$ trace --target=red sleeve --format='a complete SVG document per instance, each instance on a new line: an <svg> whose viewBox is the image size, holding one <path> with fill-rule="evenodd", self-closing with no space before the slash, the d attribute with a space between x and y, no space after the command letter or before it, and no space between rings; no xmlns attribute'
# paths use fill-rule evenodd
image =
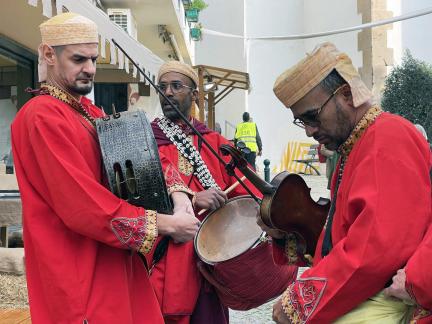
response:
<svg viewBox="0 0 432 324"><path fill-rule="evenodd" d="M37 108L41 113L28 123L29 148L25 149L27 159L34 159L30 163L38 165L39 174L33 176L32 183L35 189L70 230L117 248L131 248L146 253L150 250L157 236L156 212L133 206L113 194L100 183L100 175L95 174L95 170L100 170L88 161L90 157L82 154L83 147L96 144L82 143L77 135L77 129L64 115L61 111L62 107L55 109L40 104ZM80 124L79 130L86 131ZM44 114L44 109L50 112Z"/></svg>
<svg viewBox="0 0 432 324"><path fill-rule="evenodd" d="M301 319L300 323L330 323L384 288L386 283L398 269L403 267L420 242L430 221L431 191L429 172L430 165L425 157L424 151L420 154L413 141L397 138L394 134L377 147L374 135L362 145L363 150L352 151L348 161L351 160L350 171L347 167L338 193L336 209L332 232L334 246L330 253L302 275L300 279L291 285L283 295L284 310L291 319L296 318ZM400 155L394 154L393 149L400 150ZM322 244L317 245L318 254Z"/></svg>
<svg viewBox="0 0 432 324"><path fill-rule="evenodd" d="M406 274L406 286L407 290L413 299L422 307L429 310L432 310L432 276L431 272L432 266L432 225L431 225L422 243L418 249L408 262L405 268Z"/></svg>

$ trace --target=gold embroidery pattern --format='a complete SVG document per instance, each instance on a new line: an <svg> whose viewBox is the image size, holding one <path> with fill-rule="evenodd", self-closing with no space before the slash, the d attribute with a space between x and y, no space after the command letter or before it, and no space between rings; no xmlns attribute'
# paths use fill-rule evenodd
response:
<svg viewBox="0 0 432 324"><path fill-rule="evenodd" d="M383 111L377 106L372 106L360 120L352 131L350 135L344 143L339 147L338 151L345 157L349 155L351 151L355 144L363 134L366 130Z"/></svg>
<svg viewBox="0 0 432 324"><path fill-rule="evenodd" d="M148 254L151 250L155 242L158 235L157 222L157 212L152 210L146 210L146 223L145 236L142 244L138 251L142 253L143 254Z"/></svg>
<svg viewBox="0 0 432 324"><path fill-rule="evenodd" d="M192 196L195 196L195 192L190 189L184 185L182 184L175 184L167 188L167 190L170 196L173 192L183 192L188 194Z"/></svg>
<svg viewBox="0 0 432 324"><path fill-rule="evenodd" d="M187 193L193 196L195 193L186 186L181 178L181 177L178 171L171 165L173 164L169 164L166 169L164 173L165 181L167 186L167 190L170 195L174 192L179 191Z"/></svg>
<svg viewBox="0 0 432 324"><path fill-rule="evenodd" d="M290 323L295 324L301 323L300 319L291 303L290 304L289 290L291 286L283 293L281 302L282 304L282 308L285 314L289 317Z"/></svg>
<svg viewBox="0 0 432 324"><path fill-rule="evenodd" d="M80 114L87 122L95 128L95 120L87 111L79 101L78 101L71 95L65 91L57 87L50 84L45 83L41 85L41 93L45 93L50 95L55 98L67 104Z"/></svg>
<svg viewBox="0 0 432 324"><path fill-rule="evenodd" d="M431 312L419 307L415 309L415 311L411 320L410 319L410 324L415 324L419 322L417 321L428 316L432 315Z"/></svg>
<svg viewBox="0 0 432 324"><path fill-rule="evenodd" d="M289 319L291 323L296 324L301 323L299 324L307 323L309 318L313 313L321 299L327 284L327 280L323 278L308 278L306 279L299 279L290 285L283 294L281 302L282 304L282 309Z"/></svg>
<svg viewBox="0 0 432 324"><path fill-rule="evenodd" d="M194 172L194 168L193 167L187 159L179 152L178 153L178 167L180 172L186 176L190 176Z"/></svg>
<svg viewBox="0 0 432 324"><path fill-rule="evenodd" d="M298 256L297 251L298 249L297 244L297 240L295 234L291 233L290 233L286 235L285 246L285 256L286 254L288 260L288 264L296 264L298 261Z"/></svg>

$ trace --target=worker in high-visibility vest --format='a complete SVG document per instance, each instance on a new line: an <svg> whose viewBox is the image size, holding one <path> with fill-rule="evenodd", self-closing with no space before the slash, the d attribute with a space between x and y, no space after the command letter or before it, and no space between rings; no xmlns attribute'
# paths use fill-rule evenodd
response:
<svg viewBox="0 0 432 324"><path fill-rule="evenodd" d="M246 146L250 151L250 153L245 153L244 155L249 164L255 169L255 165L256 155L260 156L262 153L262 144L260 136L257 127L255 123L251 121L250 114L247 112L243 112L243 122L238 124L236 127L235 139L234 140L235 144L240 141L244 142Z"/></svg>

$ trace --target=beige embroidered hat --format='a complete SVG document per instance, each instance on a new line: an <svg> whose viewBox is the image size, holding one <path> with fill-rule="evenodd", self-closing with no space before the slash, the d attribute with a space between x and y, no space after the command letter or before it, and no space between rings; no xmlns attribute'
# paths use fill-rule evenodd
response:
<svg viewBox="0 0 432 324"><path fill-rule="evenodd" d="M46 80L46 71L47 67L42 55L42 49L43 45L56 46L91 43L98 43L99 41L97 26L93 21L76 13L68 12L53 17L43 23L39 26L42 38L42 42L39 46L38 50L39 54L39 64L38 68L39 80L41 82Z"/></svg>
<svg viewBox="0 0 432 324"><path fill-rule="evenodd" d="M356 108L371 99L373 95L363 82L347 54L340 52L331 42L326 42L317 46L314 50L298 63L280 75L276 80L273 89L276 96L285 106L289 108L303 97L316 86L335 69L345 81L349 84L353 98L353 103Z"/></svg>
<svg viewBox="0 0 432 324"><path fill-rule="evenodd" d="M190 78L195 84L195 86L198 86L198 75L190 65L177 61L168 61L163 64L159 70L158 77L158 82L163 75L169 72L176 72L184 75Z"/></svg>

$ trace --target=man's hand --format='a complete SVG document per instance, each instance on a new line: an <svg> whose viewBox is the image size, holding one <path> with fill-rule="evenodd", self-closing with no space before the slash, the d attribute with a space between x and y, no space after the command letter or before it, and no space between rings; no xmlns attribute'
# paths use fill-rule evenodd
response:
<svg viewBox="0 0 432 324"><path fill-rule="evenodd" d="M174 213L183 211L192 214L194 214L192 204L187 194L183 192L174 192L171 194L171 198L173 202L174 206Z"/></svg>
<svg viewBox="0 0 432 324"><path fill-rule="evenodd" d="M412 299L408 293L405 288L406 278L406 274L404 269L399 269L401 270L398 270L396 275L392 278L393 282L392 285L384 290L385 295L395 297L407 302L415 304L415 301L413 300Z"/></svg>
<svg viewBox="0 0 432 324"><path fill-rule="evenodd" d="M291 323L288 317L284 312L282 306L282 299L279 299L273 306L273 321L275 321L277 323L285 324L289 324Z"/></svg>
<svg viewBox="0 0 432 324"><path fill-rule="evenodd" d="M193 239L198 230L200 225L200 221L193 215L195 214L182 210L174 211L174 215L170 215L160 214L157 215L158 221L158 230L160 235L166 235L171 236L175 243L181 243L189 241Z"/></svg>
<svg viewBox="0 0 432 324"><path fill-rule="evenodd" d="M210 188L210 189L199 192L196 193L195 197L195 201L194 208L197 209L205 209L214 210L224 205L227 200L227 195L222 191L218 189L212 188Z"/></svg>
<svg viewBox="0 0 432 324"><path fill-rule="evenodd" d="M260 149L257 153L257 156L261 156L262 155L262 151Z"/></svg>
<svg viewBox="0 0 432 324"><path fill-rule="evenodd" d="M258 213L256 217L257 224L261 227L261 229L265 232L270 236L276 239L281 239L285 237L285 233L281 231L276 229L272 229L263 223L263 222L260 215L260 211L258 209Z"/></svg>

